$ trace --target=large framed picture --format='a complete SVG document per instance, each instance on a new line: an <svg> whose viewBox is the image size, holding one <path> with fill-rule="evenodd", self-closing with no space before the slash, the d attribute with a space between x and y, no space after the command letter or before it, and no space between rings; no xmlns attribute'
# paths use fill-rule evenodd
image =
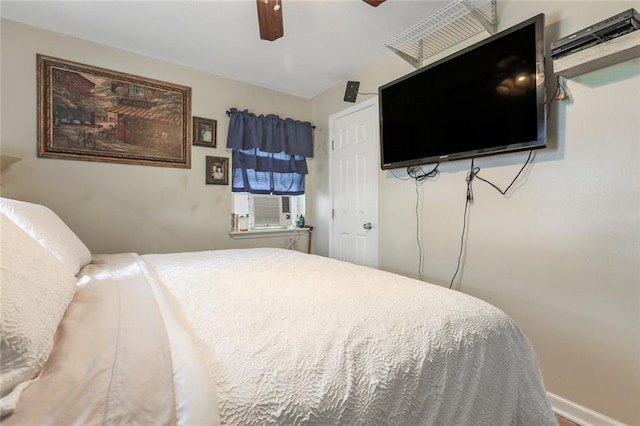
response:
<svg viewBox="0 0 640 426"><path fill-rule="evenodd" d="M228 177L229 159L225 157L220 157L206 156L206 168L205 166L206 174L206 184L211 184L228 185Z"/></svg>
<svg viewBox="0 0 640 426"><path fill-rule="evenodd" d="M37 54L38 101L38 156L45 157L169 167L191 168L191 88L183 86Z"/></svg>
<svg viewBox="0 0 640 426"><path fill-rule="evenodd" d="M209 119L193 116L193 145L216 148L217 120Z"/></svg>

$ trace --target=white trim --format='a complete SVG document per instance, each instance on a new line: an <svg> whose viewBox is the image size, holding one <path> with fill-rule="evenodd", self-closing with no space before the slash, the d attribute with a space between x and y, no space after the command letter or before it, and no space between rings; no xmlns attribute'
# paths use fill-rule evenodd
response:
<svg viewBox="0 0 640 426"><path fill-rule="evenodd" d="M550 402L554 412L560 416L578 424L582 426L625 426L625 424L614 419L592 410L567 399L561 397L550 392L547 392L547 397Z"/></svg>

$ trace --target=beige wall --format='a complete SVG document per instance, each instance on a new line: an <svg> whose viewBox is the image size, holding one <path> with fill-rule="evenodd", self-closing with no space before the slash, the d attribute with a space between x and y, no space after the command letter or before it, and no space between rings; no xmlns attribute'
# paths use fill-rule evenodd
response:
<svg viewBox="0 0 640 426"><path fill-rule="evenodd" d="M139 253L185 251L264 245L286 246L287 238L271 239L232 240L228 235L232 202L230 186L205 185L205 155L231 157L231 151L225 148L228 119L225 112L231 107L246 108L255 113L273 113L302 120L311 120L311 101L224 78L193 69L2 19L1 83L2 97L1 145L2 153L23 159L2 173L2 196L46 204L66 221L94 253L135 252ZM192 146L192 169L184 169L37 158L36 91L36 53L192 87L192 115L214 119L218 121L217 148ZM306 250L306 237L300 237L300 249ZM308 206L314 205L310 195Z"/></svg>
<svg viewBox="0 0 640 426"><path fill-rule="evenodd" d="M166 62L3 20L1 24L1 153L24 158L2 174L1 195L46 204L65 219L94 252L161 252L239 247L257 244L285 244L279 241L233 241L228 236L231 188L204 184L204 155L231 156L224 147L227 125L226 109L233 106L311 121L317 126L315 137L316 154L307 183L307 222L314 225L315 252L327 255L329 241L328 116L353 105L343 102L344 82L310 101L260 88ZM637 402L640 398L640 246L640 147L640 79L637 59L568 81L574 100L572 104L553 105L549 121L549 149L540 152L524 184L507 200L479 181L474 184L475 201L470 212L468 243L460 290L494 303L516 319L534 345L549 391L629 424L640 424ZM218 149L193 147L191 170L36 158L36 130L35 53L44 54L189 86L193 89L193 115L218 119ZM447 285L455 268L464 204L466 161L442 165L440 179L421 185L421 237L425 250L423 275L431 282ZM415 240L414 183L395 180L389 172L380 172L380 267L406 275L417 276L418 254ZM504 0L497 3L502 29L540 12L546 12L549 41L633 6L638 2L530 2ZM378 86L413 70L407 63L392 55L387 60L349 79L361 81L361 91L373 92ZM526 156L517 154L478 160L482 175L504 187L513 178Z"/></svg>
<svg viewBox="0 0 640 426"><path fill-rule="evenodd" d="M540 362L548 391L626 423L640 425L640 246L640 58L572 79L567 84L573 96L572 104L553 104L549 120L549 148L536 154L534 167L509 199L477 180L474 184L475 200L470 209L466 253L460 290L493 303L515 318L532 342ZM439 179L419 186L421 239L424 250L424 279L447 286L455 270L459 246L466 189L465 176L471 162L465 160L442 165ZM390 172L379 172L379 255L381 268L417 278L418 250L416 242L415 183L395 179ZM546 15L548 43L628 8L637 7L637 2L529 2L500 0L497 5L501 30L543 11ZM316 136L315 182L316 252L329 253L328 116L353 105L342 101L346 81L313 99L313 121L319 126ZM349 79L361 81L361 92L374 92L381 85L413 70L406 62L392 55L385 61ZM482 176L505 188L526 160L526 154L514 154L477 160ZM555 79L549 75L549 85L554 89ZM358 101L370 98L360 94Z"/></svg>

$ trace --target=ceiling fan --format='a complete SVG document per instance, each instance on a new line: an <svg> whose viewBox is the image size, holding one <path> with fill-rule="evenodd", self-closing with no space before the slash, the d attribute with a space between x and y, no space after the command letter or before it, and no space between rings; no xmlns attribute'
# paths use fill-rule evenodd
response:
<svg viewBox="0 0 640 426"><path fill-rule="evenodd" d="M282 0L256 0L260 37L263 40L273 41L283 36ZM366 3L374 7L378 6L386 0L362 0Z"/></svg>

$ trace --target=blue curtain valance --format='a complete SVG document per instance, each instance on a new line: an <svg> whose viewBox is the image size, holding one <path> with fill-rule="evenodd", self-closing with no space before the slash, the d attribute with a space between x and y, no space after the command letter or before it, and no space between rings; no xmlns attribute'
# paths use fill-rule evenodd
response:
<svg viewBox="0 0 640 426"><path fill-rule="evenodd" d="M231 108L227 144L227 148L244 150L257 149L266 152L274 153L283 152L308 158L313 157L313 145L312 141L313 131L311 123L294 120L290 118L282 119L278 115L271 114L258 116L245 110L241 111L235 108Z"/></svg>

